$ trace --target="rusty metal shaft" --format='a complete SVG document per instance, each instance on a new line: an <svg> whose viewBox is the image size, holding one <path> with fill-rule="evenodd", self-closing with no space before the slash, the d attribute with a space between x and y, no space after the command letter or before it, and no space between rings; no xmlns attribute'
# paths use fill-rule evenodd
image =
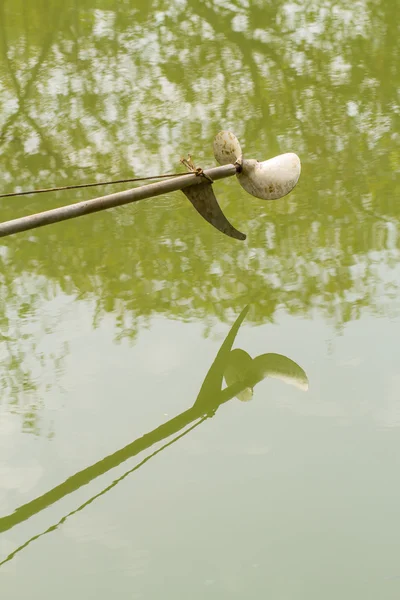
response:
<svg viewBox="0 0 400 600"><path fill-rule="evenodd" d="M179 190L204 183L205 177L190 172L189 174L138 187L86 201L76 203L8 221L0 224L0 237L6 236L85 215L108 209ZM225 165L205 170L204 175L214 181L236 175L237 167L233 165Z"/></svg>

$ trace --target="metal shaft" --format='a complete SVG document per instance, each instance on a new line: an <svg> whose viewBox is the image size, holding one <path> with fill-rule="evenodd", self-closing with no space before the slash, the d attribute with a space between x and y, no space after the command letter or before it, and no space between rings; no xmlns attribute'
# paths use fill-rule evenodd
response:
<svg viewBox="0 0 400 600"><path fill-rule="evenodd" d="M85 215L160 195L203 183L206 181L205 177L190 173L189 174L138 187L128 190L69 205L8 221L0 224L0 237L4 237L9 235ZM237 173L237 168L233 165L224 165L203 171L205 175L214 181L232 176Z"/></svg>

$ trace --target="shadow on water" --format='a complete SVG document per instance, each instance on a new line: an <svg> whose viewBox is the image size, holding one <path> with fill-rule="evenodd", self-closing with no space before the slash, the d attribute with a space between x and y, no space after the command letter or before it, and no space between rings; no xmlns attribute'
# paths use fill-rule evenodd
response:
<svg viewBox="0 0 400 600"><path fill-rule="evenodd" d="M4 532L25 521L53 504L146 449L188 427L186 430L158 449L107 487L43 532L31 538L0 562L0 566L8 562L18 553L35 540L50 532L54 531L72 515L82 510L97 498L103 495L132 473L136 471L151 459L186 435L206 420L213 417L220 406L235 397L243 401L250 400L255 386L267 377L276 377L303 390L308 390L308 380L306 374L299 365L285 356L271 353L259 355L253 359L244 350L231 348L249 309L248 305L242 310L221 346L204 380L197 398L192 407L155 429L98 462L78 472L51 490L28 503L19 507L15 512L0 519L0 532ZM224 378L228 387L222 388Z"/></svg>

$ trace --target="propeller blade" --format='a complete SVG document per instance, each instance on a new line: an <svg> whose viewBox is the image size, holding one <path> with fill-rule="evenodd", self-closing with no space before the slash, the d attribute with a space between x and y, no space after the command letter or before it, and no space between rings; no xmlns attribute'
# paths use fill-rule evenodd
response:
<svg viewBox="0 0 400 600"><path fill-rule="evenodd" d="M201 216L218 230L226 235L235 239L242 240L246 239L246 235L235 229L227 219L221 209L216 198L211 184L207 182L185 188L181 190L187 197Z"/></svg>
<svg viewBox="0 0 400 600"><path fill-rule="evenodd" d="M228 131L221 131L214 137L213 150L216 161L221 165L234 164L242 156L242 152L240 144L238 140L234 134Z"/></svg>
<svg viewBox="0 0 400 600"><path fill-rule="evenodd" d="M301 168L300 158L295 153L286 153L263 162L252 159L242 161L242 171L236 175L240 184L247 192L256 197L261 199L270 200L278 199L290 193L297 183L300 176Z"/></svg>

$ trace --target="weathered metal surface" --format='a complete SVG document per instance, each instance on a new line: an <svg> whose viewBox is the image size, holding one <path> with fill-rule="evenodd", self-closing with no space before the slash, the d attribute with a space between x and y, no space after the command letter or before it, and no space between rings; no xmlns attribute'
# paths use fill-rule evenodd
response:
<svg viewBox="0 0 400 600"><path fill-rule="evenodd" d="M204 178L190 172L189 174L165 180L155 183L112 194L35 214L9 221L0 224L0 237L6 236L54 223L112 208L185 188L189 186L195 186L203 184ZM205 170L204 174L214 181L235 175L237 171L234 165L226 165Z"/></svg>
<svg viewBox="0 0 400 600"><path fill-rule="evenodd" d="M0 238L9 235L123 205L181 189L202 217L222 233L239 240L244 240L246 235L235 229L226 218L221 209L214 194L211 184L216 180L228 177L236 174L241 185L246 191L258 198L269 200L277 199L289 193L297 183L301 171L300 158L294 153L283 154L263 162L243 158L240 144L235 135L228 131L220 131L214 139L213 147L215 158L222 165L205 171L194 166L191 156L180 161L190 169L191 173L124 191L16 219L0 224Z"/></svg>
<svg viewBox="0 0 400 600"><path fill-rule="evenodd" d="M229 131L221 131L214 137L213 150L216 161L221 165L233 164L243 155L239 141L233 133Z"/></svg>
<svg viewBox="0 0 400 600"><path fill-rule="evenodd" d="M207 182L192 187L188 187L182 190L187 197L202 217L221 232L233 238L240 240L246 239L246 235L235 229L227 219L221 209L216 198L211 184Z"/></svg>
<svg viewBox="0 0 400 600"><path fill-rule="evenodd" d="M271 200L280 198L290 193L297 183L300 176L301 168L300 158L295 153L286 153L263 162L251 159L249 160L243 159L241 172L237 176L240 184L247 192L260 199Z"/></svg>

